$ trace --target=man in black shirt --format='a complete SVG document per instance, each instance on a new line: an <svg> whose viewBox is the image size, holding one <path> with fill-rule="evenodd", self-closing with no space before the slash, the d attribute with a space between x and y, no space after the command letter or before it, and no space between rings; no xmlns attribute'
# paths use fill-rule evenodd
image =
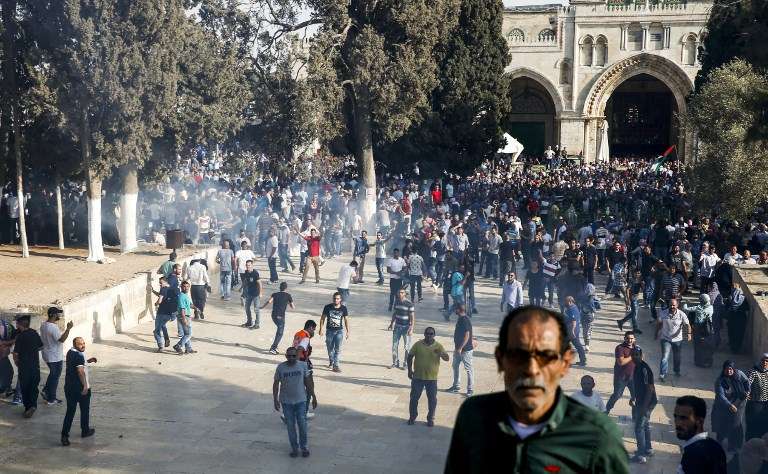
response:
<svg viewBox="0 0 768 474"><path fill-rule="evenodd" d="M583 250L585 263L584 270L584 275L588 283L594 284L594 272L597 268L597 249L594 243L594 236L590 236L586 238L586 245Z"/></svg>
<svg viewBox="0 0 768 474"><path fill-rule="evenodd" d="M259 300L262 288L258 271L253 268L253 261L249 259L246 263L246 271L242 275L243 295L247 321L241 326L251 329L258 329L260 321L260 311ZM252 317L251 308L252 304L255 310L255 322Z"/></svg>
<svg viewBox="0 0 768 474"><path fill-rule="evenodd" d="M655 388L653 372L648 364L643 361L643 350L635 345L631 355L634 367L632 382L634 389L630 403L637 445L637 451L631 459L632 462L644 464L647 462L647 457L651 456L653 452L651 443L649 422L650 416L658 401Z"/></svg>
<svg viewBox="0 0 768 474"><path fill-rule="evenodd" d="M275 355L279 354L277 348L282 338L284 330L286 310L289 305L291 309L295 309L292 297L286 290L288 286L286 282L280 284L280 291L272 294L267 302L260 308L262 309L273 303L271 318L276 326L276 334L269 352Z"/></svg>
<svg viewBox="0 0 768 474"><path fill-rule="evenodd" d="M454 339L455 349L452 363L453 371L453 384L447 391L457 393L460 391L460 374L459 367L462 363L467 373L467 396L473 395L473 384L474 374L472 362L473 350L473 332L471 320L467 315L463 305L458 305L456 312L458 317L454 332Z"/></svg>
<svg viewBox="0 0 768 474"><path fill-rule="evenodd" d="M346 306L342 304L341 294L337 291L333 296L333 303L325 305L321 316L318 335L322 336L324 323L327 320L326 344L329 357L329 366L335 372L341 372L339 365L342 341L345 336L345 328L346 330L346 339L349 339L348 311Z"/></svg>
<svg viewBox="0 0 768 474"><path fill-rule="evenodd" d="M18 369L18 378L23 402L25 410L24 417L29 418L33 416L37 407L38 387L40 380L39 352L43 347L43 343L38 333L30 327L31 315L21 315L16 318L18 333L16 337L13 354L14 361Z"/></svg>
<svg viewBox="0 0 768 474"><path fill-rule="evenodd" d="M77 406L80 405L80 413L81 437L86 438L95 434L95 429L90 427L89 419L91 395L90 382L88 375L87 363L97 363L97 358L85 359L85 341L80 337L73 339L73 347L68 352L66 357L65 392L67 407L61 434L61 442L63 446L70 446L69 434Z"/></svg>
<svg viewBox="0 0 768 474"><path fill-rule="evenodd" d="M706 413L706 402L701 398L689 395L677 398L674 413L675 428L678 439L684 440L682 459L677 471L684 474L727 474L726 456L722 447L717 441L708 437L708 433L704 429Z"/></svg>
<svg viewBox="0 0 768 474"><path fill-rule="evenodd" d="M503 241L499 246L499 257L500 261L499 274L499 286L502 287L504 282L505 276L509 273L515 271L515 247L512 241L510 241L509 236L506 232L501 233Z"/></svg>

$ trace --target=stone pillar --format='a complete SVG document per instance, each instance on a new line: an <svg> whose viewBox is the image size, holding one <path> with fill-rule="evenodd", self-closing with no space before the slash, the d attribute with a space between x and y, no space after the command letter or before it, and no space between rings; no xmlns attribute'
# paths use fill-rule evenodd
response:
<svg viewBox="0 0 768 474"><path fill-rule="evenodd" d="M671 28L670 26L664 24L663 29L663 40L662 49L668 49L670 48Z"/></svg>
<svg viewBox="0 0 768 474"><path fill-rule="evenodd" d="M621 25L620 50L626 50L627 46L628 31L629 29L630 24L629 23L625 23Z"/></svg>
<svg viewBox="0 0 768 474"><path fill-rule="evenodd" d="M643 23L641 25L642 31L641 50L645 52L648 48L649 35L649 31L650 23Z"/></svg>

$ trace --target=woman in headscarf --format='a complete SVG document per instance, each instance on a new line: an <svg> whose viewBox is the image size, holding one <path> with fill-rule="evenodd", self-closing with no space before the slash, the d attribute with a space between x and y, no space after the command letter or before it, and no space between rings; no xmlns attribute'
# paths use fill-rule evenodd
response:
<svg viewBox="0 0 768 474"><path fill-rule="evenodd" d="M711 367L713 362L713 347L710 341L713 333L713 313L714 309L710 301L710 296L706 293L699 295L700 304L693 307L684 306L682 309L688 313L693 332L694 352L694 362L696 366L707 368Z"/></svg>
<svg viewBox="0 0 768 474"><path fill-rule="evenodd" d="M753 438L759 438L768 433L768 353L765 353L758 364L751 370L747 374L749 386L745 411L746 427L746 434L745 438L747 441Z"/></svg>
<svg viewBox="0 0 768 474"><path fill-rule="evenodd" d="M707 293L713 308L712 323L712 332L710 342L715 349L719 346L720 340L720 331L723 325L723 317L725 310L724 299L719 289L720 287L716 281L711 281L707 287ZM727 286L722 288L726 288L727 293Z"/></svg>
<svg viewBox="0 0 768 474"><path fill-rule="evenodd" d="M740 353L742 346L745 332L747 315L749 310L749 305L741 288L738 282L734 282L732 291L727 302L727 311L726 315L728 327L728 336L730 349L734 353Z"/></svg>
<svg viewBox="0 0 768 474"><path fill-rule="evenodd" d="M715 399L712 410L712 430L716 433L717 441L723 444L726 439L728 451L736 451L741 449L744 440L743 417L745 402L749 385L748 378L744 373L737 369L732 361L728 360L724 362L721 374L716 380L714 389L715 393Z"/></svg>

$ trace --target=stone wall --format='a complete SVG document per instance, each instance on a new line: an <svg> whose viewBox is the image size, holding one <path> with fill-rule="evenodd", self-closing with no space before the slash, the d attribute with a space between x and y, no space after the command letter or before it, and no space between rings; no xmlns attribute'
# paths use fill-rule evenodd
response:
<svg viewBox="0 0 768 474"><path fill-rule="evenodd" d="M747 322L743 352L751 354L753 360L757 361L763 353L768 352L768 296L758 296L758 292L768 292L768 267L755 265L747 265L734 267L733 276L735 282L740 282L750 309Z"/></svg>

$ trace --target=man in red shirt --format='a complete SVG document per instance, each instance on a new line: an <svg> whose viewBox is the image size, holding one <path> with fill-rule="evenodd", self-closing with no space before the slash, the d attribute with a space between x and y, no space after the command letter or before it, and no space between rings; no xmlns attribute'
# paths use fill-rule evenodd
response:
<svg viewBox="0 0 768 474"><path fill-rule="evenodd" d="M301 281L300 284L305 282L309 267L310 262L314 268L316 284L320 282L319 274L320 256L320 245L321 235L316 228L312 227L310 230L310 235L300 234L307 242L308 252L308 262L305 263Z"/></svg>
<svg viewBox="0 0 768 474"><path fill-rule="evenodd" d="M634 388L632 384L632 379L635 367L635 364L632 359L632 352L636 346L636 337L633 331L627 331L624 336L624 342L616 346L615 351L614 379L613 383L614 387L613 392L606 405L606 413L609 413L617 401L623 396L625 388L629 388L631 398L634 399Z"/></svg>

